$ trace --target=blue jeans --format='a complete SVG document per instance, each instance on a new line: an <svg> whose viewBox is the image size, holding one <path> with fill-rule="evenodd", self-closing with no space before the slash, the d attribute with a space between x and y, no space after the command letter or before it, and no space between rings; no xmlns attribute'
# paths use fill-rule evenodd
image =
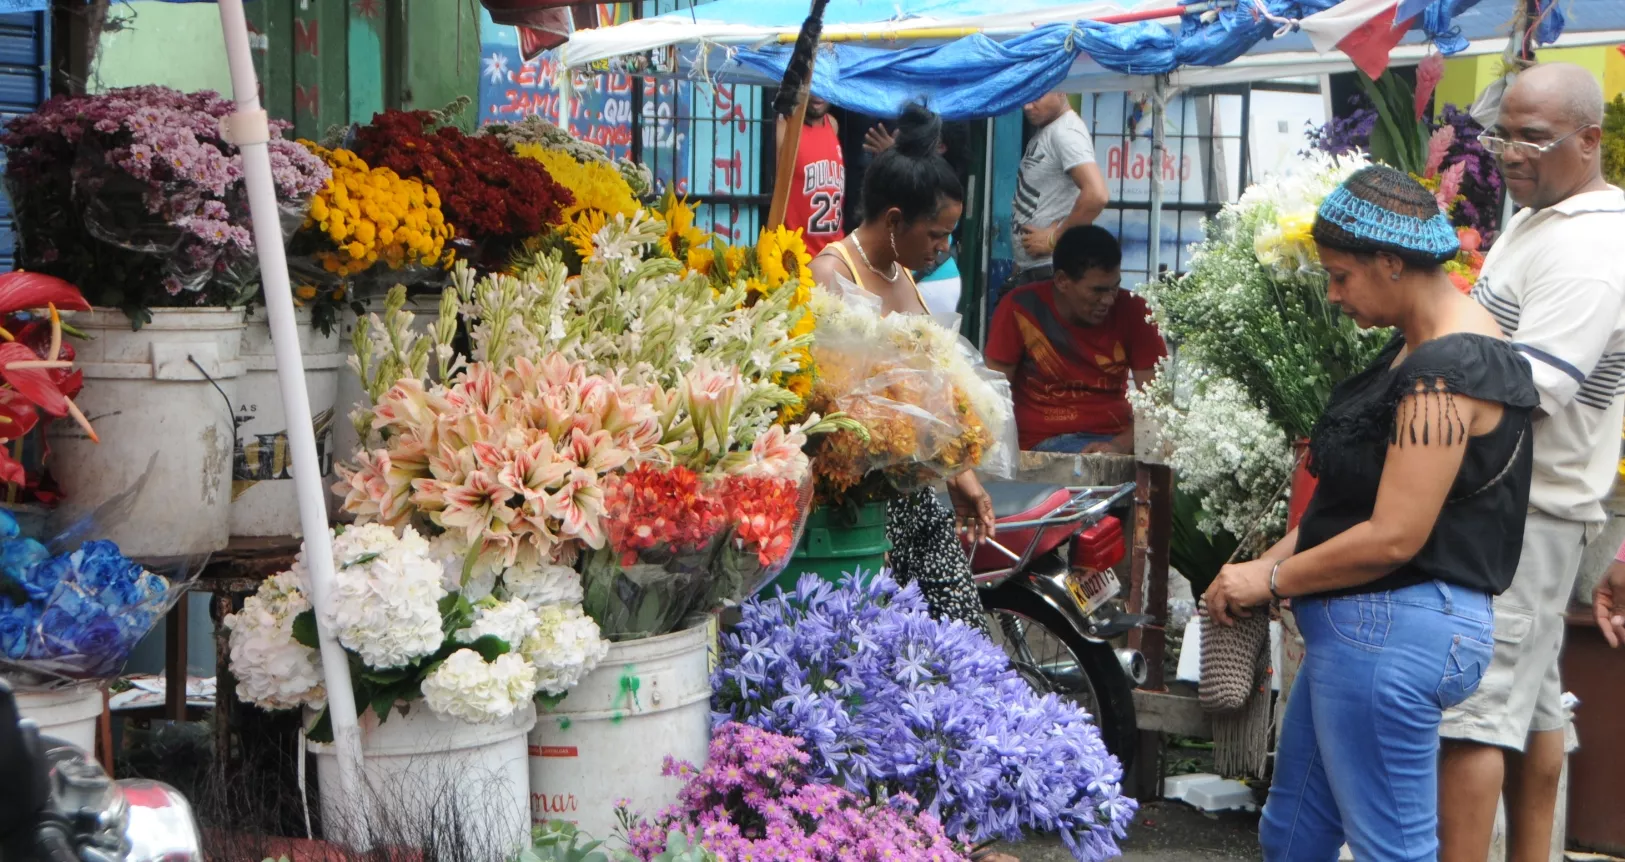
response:
<svg viewBox="0 0 1625 862"><path fill-rule="evenodd" d="M1465 700L1478 686L1493 654L1493 620L1490 595L1436 581L1386 592L1327 599L1295 599L1292 603L1307 653L1291 695L1281 732L1274 777L1259 829L1266 862L1334 862L1345 840L1361 862L1435 862L1438 852L1437 820L1439 733L1442 711Z"/></svg>
<svg viewBox="0 0 1625 862"><path fill-rule="evenodd" d="M1038 444L1032 451L1047 453L1070 454L1081 453L1084 448L1093 443L1112 441L1115 436L1085 433L1071 433L1051 437Z"/></svg>

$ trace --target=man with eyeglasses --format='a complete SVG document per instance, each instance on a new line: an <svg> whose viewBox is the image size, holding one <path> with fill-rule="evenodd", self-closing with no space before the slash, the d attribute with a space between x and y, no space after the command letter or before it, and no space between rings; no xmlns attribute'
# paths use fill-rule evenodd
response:
<svg viewBox="0 0 1625 862"><path fill-rule="evenodd" d="M1521 560L1510 589L1496 600L1494 658L1488 668L1460 667L1448 671L1483 676L1475 695L1444 715L1440 792L1441 862L1484 862L1489 852L1498 798L1505 792L1511 862L1546 862L1549 858L1558 784L1565 754L1564 717L1558 666L1566 611L1575 584L1585 543L1598 534L1605 518L1601 502L1611 488L1619 460L1625 370L1625 193L1605 183L1601 173L1602 90L1583 67L1548 63L1521 72L1505 92L1496 123L1479 141L1496 157L1510 196L1521 207L1492 247L1472 295L1493 314L1508 337L1531 364L1541 403L1532 437L1535 465Z"/></svg>

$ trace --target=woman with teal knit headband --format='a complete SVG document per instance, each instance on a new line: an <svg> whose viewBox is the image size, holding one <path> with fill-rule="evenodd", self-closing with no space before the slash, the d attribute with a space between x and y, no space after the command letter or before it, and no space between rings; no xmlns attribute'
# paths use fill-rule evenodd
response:
<svg viewBox="0 0 1625 862"><path fill-rule="evenodd" d="M1380 166L1359 170L1323 201L1312 230L1331 301L1362 327L1393 327L1397 334L1371 366L1337 387L1311 438L1311 468L1320 482L1299 527L1258 560L1225 567L1204 597L1207 612L1223 625L1262 609L1271 599L1289 599L1306 645L1305 661L1286 707L1272 785L1259 829L1267 862L1333 862L1346 841L1360 862L1433 862L1438 854L1437 773L1440 715L1475 691L1494 651L1491 597L1507 589L1519 558L1532 471L1532 412L1538 401L1530 371L1487 311L1455 288L1441 266L1460 251L1453 231L1430 192L1402 173Z"/></svg>

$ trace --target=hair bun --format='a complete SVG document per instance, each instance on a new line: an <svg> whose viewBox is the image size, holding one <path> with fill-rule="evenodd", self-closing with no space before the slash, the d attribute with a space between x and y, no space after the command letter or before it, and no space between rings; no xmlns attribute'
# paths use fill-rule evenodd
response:
<svg viewBox="0 0 1625 862"><path fill-rule="evenodd" d="M943 124L941 117L918 102L912 102L905 106L898 121L898 129L894 146L900 154L913 158L925 158L939 155L938 150L941 141Z"/></svg>

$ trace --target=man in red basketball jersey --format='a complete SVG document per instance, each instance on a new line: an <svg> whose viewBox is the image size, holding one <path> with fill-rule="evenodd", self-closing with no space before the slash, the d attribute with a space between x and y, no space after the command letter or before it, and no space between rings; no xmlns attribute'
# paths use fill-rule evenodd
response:
<svg viewBox="0 0 1625 862"><path fill-rule="evenodd" d="M840 145L837 121L829 113L829 102L810 95L795 161L795 179L789 195L784 224L789 229L801 228L809 253L816 256L826 245L843 237L842 220L845 183L845 165ZM776 126L776 144L782 146L788 119L780 116Z"/></svg>

